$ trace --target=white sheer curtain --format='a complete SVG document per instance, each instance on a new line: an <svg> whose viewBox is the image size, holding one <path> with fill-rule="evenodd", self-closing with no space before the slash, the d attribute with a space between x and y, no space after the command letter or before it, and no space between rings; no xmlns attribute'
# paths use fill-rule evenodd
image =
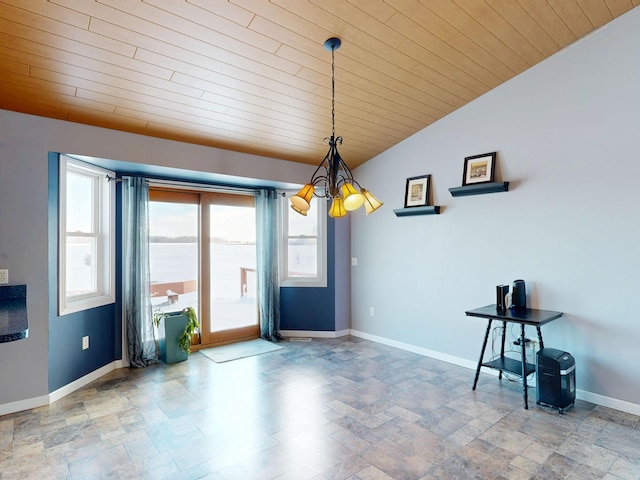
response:
<svg viewBox="0 0 640 480"><path fill-rule="evenodd" d="M144 367L156 362L158 358L156 348L155 335L152 320L152 308L150 294L149 247L148 204L149 193L147 180L139 177L128 177L123 184L124 236L123 263L124 276L123 280L126 329L126 340L130 365L134 367Z"/></svg>
<svg viewBox="0 0 640 480"><path fill-rule="evenodd" d="M281 339L280 330L280 302L278 272L278 226L277 222L278 194L274 189L262 189L256 192L257 253L257 268L258 302L260 317L260 332L263 339L271 341L277 341Z"/></svg>

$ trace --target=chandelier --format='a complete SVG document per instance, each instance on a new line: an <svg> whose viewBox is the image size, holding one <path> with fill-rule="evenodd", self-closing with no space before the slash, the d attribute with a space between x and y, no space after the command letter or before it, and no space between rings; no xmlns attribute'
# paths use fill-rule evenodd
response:
<svg viewBox="0 0 640 480"><path fill-rule="evenodd" d="M306 216L310 207L310 203L314 194L318 197L333 200L329 212L330 217L338 218L346 216L348 211L353 211L364 205L367 215L380 208L383 204L355 180L351 171L341 157L338 151L337 146L342 144L343 138L335 135L335 72L334 53L341 45L341 39L333 37L326 40L324 44L325 49L331 51L332 59L332 100L331 107L332 125L331 136L323 139L329 146L328 152L313 174L311 179L296 195L291 197L291 206L294 211ZM360 190L355 189L354 183Z"/></svg>

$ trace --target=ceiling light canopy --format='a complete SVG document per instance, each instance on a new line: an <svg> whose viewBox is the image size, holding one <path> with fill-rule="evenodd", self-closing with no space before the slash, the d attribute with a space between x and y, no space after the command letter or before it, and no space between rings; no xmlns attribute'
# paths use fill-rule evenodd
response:
<svg viewBox="0 0 640 480"><path fill-rule="evenodd" d="M331 136L324 139L329 146L328 152L314 173L311 179L295 196L291 197L291 207L297 212L303 215L307 214L313 196L333 200L329 212L330 217L338 218L346 216L348 211L353 211L364 205L367 215L380 208L383 204L367 190L361 187L340 155L337 147L342 144L343 138L335 135L335 72L334 53L341 45L341 39L333 37L326 40L324 44L325 49L331 51L332 59L332 101L331 105L332 125Z"/></svg>

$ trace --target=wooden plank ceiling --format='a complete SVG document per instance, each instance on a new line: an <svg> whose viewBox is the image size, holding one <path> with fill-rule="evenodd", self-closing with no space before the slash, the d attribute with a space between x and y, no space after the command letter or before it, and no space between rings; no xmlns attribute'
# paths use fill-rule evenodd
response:
<svg viewBox="0 0 640 480"><path fill-rule="evenodd" d="M345 137L340 151L346 162L353 168L534 65L593 30L640 4L638 0L255 0L0 0L0 108L142 134L313 164L318 164L328 150L322 140L331 133L331 55L322 45L331 36L342 38L342 47L335 52L336 76L336 134Z"/></svg>

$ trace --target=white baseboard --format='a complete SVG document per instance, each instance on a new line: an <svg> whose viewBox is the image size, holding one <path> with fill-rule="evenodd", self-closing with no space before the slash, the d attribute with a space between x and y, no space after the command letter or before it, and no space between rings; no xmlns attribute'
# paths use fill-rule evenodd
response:
<svg viewBox="0 0 640 480"><path fill-rule="evenodd" d="M632 414L640 416L640 405L625 401L578 389L576 391L576 397L582 400L592 403L610 408Z"/></svg>
<svg viewBox="0 0 640 480"><path fill-rule="evenodd" d="M302 337L321 338L337 338L350 335L350 329L338 331L310 331L288 330L281 330L280 333L283 337L294 337L298 338Z"/></svg>
<svg viewBox="0 0 640 480"><path fill-rule="evenodd" d="M49 403L52 403L85 386L95 380L116 369L116 360L72 382L49 394Z"/></svg>
<svg viewBox="0 0 640 480"><path fill-rule="evenodd" d="M450 363L475 370L478 364L469 360L420 347L397 341L355 330L351 330L351 335L361 338L401 349L407 351Z"/></svg>
<svg viewBox="0 0 640 480"><path fill-rule="evenodd" d="M23 400L2 404L0 406L0 416L9 414L21 411L44 406L49 404L49 398L48 394L43 396L35 397Z"/></svg>
<svg viewBox="0 0 640 480"><path fill-rule="evenodd" d="M0 416L8 414L48 405L64 397L108 373L118 368L122 368L122 361L118 360L110 363L98 369L47 395L31 398L4 404L0 404Z"/></svg>
<svg viewBox="0 0 640 480"><path fill-rule="evenodd" d="M423 348L377 336L355 330L351 330L351 335L365 339L422 355L471 369L475 371L477 367L477 363L466 359L449 355ZM576 398L582 400L599 405L632 414L636 415L640 415L640 405L614 398L582 390L576 389ZM497 371L484 368L481 373L495 373L497 376Z"/></svg>

